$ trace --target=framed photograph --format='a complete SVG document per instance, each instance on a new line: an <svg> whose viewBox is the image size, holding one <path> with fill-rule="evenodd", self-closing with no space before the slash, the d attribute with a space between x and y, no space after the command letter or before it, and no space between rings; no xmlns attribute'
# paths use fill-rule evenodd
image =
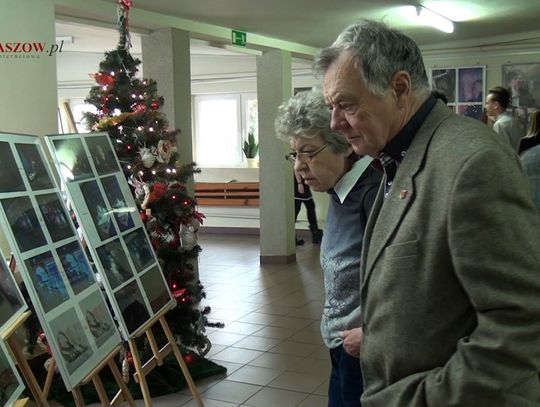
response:
<svg viewBox="0 0 540 407"><path fill-rule="evenodd" d="M93 340L98 348L102 347L105 343L115 336L116 332L115 324L111 317L110 312L102 300L100 294L96 292L85 298L81 303L81 309Z"/></svg>
<svg viewBox="0 0 540 407"><path fill-rule="evenodd" d="M430 79L432 89L437 90L445 94L448 99L448 107L458 114L481 120L485 99L485 66L465 66L461 67L431 68Z"/></svg>
<svg viewBox="0 0 540 407"><path fill-rule="evenodd" d="M447 69L432 69L431 74L431 78L432 88L439 90L447 96L449 104L454 104L456 101L456 68L449 68Z"/></svg>
<svg viewBox="0 0 540 407"><path fill-rule="evenodd" d="M60 165L60 171L63 176L76 181L91 178L93 174L92 170L81 140L77 138L67 138L53 141L55 149L55 156Z"/></svg>
<svg viewBox="0 0 540 407"><path fill-rule="evenodd" d="M528 64L508 64L502 66L502 72L503 86L509 90L511 94L511 103L513 107L540 108L540 63L530 63Z"/></svg>
<svg viewBox="0 0 540 407"><path fill-rule="evenodd" d="M25 187L18 169L10 146L8 142L0 142L0 166L3 170L0 179L0 192L5 193L21 191L25 191Z"/></svg>
<svg viewBox="0 0 540 407"><path fill-rule="evenodd" d="M112 219L111 214L105 202L96 180L91 180L80 183L80 190L84 199L89 212L93 221L93 225L99 237L103 241L117 235Z"/></svg>
<svg viewBox="0 0 540 407"><path fill-rule="evenodd" d="M46 313L68 300L69 296L65 285L56 262L51 252L44 253L30 258L25 261L26 267L29 272L33 285L36 290L43 308Z"/></svg>
<svg viewBox="0 0 540 407"><path fill-rule="evenodd" d="M71 223L71 219L68 219L68 214L64 211L64 207L60 197L57 193L53 193L49 194L37 195L36 198L38 205L51 239L55 242L69 238L74 236L74 232Z"/></svg>
<svg viewBox="0 0 540 407"><path fill-rule="evenodd" d="M2 332L12 325L9 325L18 318L27 308L27 304L22 296L13 274L6 263L6 262L0 259L0 332Z"/></svg>
<svg viewBox="0 0 540 407"><path fill-rule="evenodd" d="M167 286L165 285L160 277L161 271L155 265L141 276L141 282L152 309L157 312L170 302L170 297Z"/></svg>
<svg viewBox="0 0 540 407"><path fill-rule="evenodd" d="M46 240L39 222L33 205L31 199L27 196L19 196L21 197L2 199L0 202L8 220L9 225L17 243L18 247L21 252L25 252L31 250L41 247L47 244Z"/></svg>
<svg viewBox="0 0 540 407"><path fill-rule="evenodd" d="M62 265L63 270L69 281L71 288L75 294L78 294L90 287L95 283L94 275L89 265L85 255L80 245L76 242L72 242L57 248L56 251Z"/></svg>
<svg viewBox="0 0 540 407"><path fill-rule="evenodd" d="M96 280L67 209L56 184L51 181L54 177L37 136L0 133L0 146L5 147L0 153L3 159L0 163L0 172L7 178L21 180L18 190L14 191L9 184L0 191L0 225L7 239L14 258L9 264L14 268L16 264L41 325L45 333L66 388L70 390L76 386L109 355L112 350L122 342L116 324L110 324L110 338L100 338L100 347L95 341L85 318L86 309L81 305L91 296L95 308L101 304L101 312L109 312L109 321L113 321L100 288ZM12 284L7 280L2 266L0 270L0 306L3 324L20 306ZM76 171L82 166L75 166L75 174L83 174Z"/></svg>
<svg viewBox="0 0 540 407"><path fill-rule="evenodd" d="M127 205L126 200L115 175L101 178L101 182L110 207L111 207L118 227L121 232L124 232L134 227L134 222L132 217L132 213L138 215L136 207L130 206Z"/></svg>
<svg viewBox="0 0 540 407"><path fill-rule="evenodd" d="M24 389L24 385L12 359L3 341L0 341L0 406L11 406L19 399Z"/></svg>
<svg viewBox="0 0 540 407"><path fill-rule="evenodd" d="M154 253L141 227L125 235L124 239L128 252L137 272L142 272L150 266L157 263Z"/></svg>
<svg viewBox="0 0 540 407"><path fill-rule="evenodd" d="M24 169L24 172L32 190L50 189L54 187L53 183L46 168L41 155L36 145L28 144L15 144L16 149Z"/></svg>
<svg viewBox="0 0 540 407"><path fill-rule="evenodd" d="M58 317L51 321L51 325L55 334L55 339L62 359L67 367L68 372L72 374L93 356L93 352L84 329L75 311L71 309L59 315Z"/></svg>
<svg viewBox="0 0 540 407"><path fill-rule="evenodd" d="M102 246L97 249L98 257L101 263L101 267L110 286L113 290L127 281L134 277L134 275L124 249L121 244L120 239L115 239Z"/></svg>
<svg viewBox="0 0 540 407"><path fill-rule="evenodd" d="M120 171L117 162L116 157L110 145L110 137L102 134L94 137L88 136L86 138L86 142L96 170L99 175L104 175Z"/></svg>
<svg viewBox="0 0 540 407"><path fill-rule="evenodd" d="M134 334L142 325L150 319L150 316L147 310L143 297L136 280L134 280L119 290L114 294L117 302L119 305L125 323L130 334Z"/></svg>

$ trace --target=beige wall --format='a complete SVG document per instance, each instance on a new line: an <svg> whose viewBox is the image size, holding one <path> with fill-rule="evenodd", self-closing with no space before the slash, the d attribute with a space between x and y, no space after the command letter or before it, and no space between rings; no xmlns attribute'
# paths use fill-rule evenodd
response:
<svg viewBox="0 0 540 407"><path fill-rule="evenodd" d="M57 102L56 59L54 55L50 56L46 53L32 54L39 58L2 58L2 56L25 55L25 54L10 54L2 53L0 57L0 89L2 89L3 101L0 111L0 132L29 134L42 136L46 134L57 133ZM55 41L54 22L54 8L50 0L0 0L0 42L44 42L46 47L50 47ZM10 251L0 227L0 247L4 256L8 256Z"/></svg>

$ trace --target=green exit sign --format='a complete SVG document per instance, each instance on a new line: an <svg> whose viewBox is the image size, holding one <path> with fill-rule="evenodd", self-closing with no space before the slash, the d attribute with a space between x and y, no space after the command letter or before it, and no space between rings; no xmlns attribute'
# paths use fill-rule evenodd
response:
<svg viewBox="0 0 540 407"><path fill-rule="evenodd" d="M245 47L247 44L247 34L244 32L233 30L232 31L232 44L235 45Z"/></svg>

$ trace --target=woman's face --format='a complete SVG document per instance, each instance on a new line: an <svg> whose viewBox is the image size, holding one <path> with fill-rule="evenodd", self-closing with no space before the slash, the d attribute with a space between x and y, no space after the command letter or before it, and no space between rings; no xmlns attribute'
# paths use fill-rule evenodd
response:
<svg viewBox="0 0 540 407"><path fill-rule="evenodd" d="M306 184L314 191L324 192L333 187L350 168L348 157L352 152L352 147L349 146L345 152L336 154L330 145L323 149L311 158L308 158L308 155L315 152L323 147L327 144L320 135L313 138L308 138L300 136L291 139L290 144L293 151L299 153L294 165L295 172L301 176Z"/></svg>

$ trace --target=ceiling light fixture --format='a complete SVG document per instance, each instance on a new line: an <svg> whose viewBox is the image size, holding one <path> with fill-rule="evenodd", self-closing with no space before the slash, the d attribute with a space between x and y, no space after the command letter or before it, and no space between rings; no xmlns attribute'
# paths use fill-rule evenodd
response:
<svg viewBox="0 0 540 407"><path fill-rule="evenodd" d="M445 17L426 8L424 6L418 5L416 8L417 16L421 23L428 25L447 33L452 33L454 30L454 26L453 22Z"/></svg>

